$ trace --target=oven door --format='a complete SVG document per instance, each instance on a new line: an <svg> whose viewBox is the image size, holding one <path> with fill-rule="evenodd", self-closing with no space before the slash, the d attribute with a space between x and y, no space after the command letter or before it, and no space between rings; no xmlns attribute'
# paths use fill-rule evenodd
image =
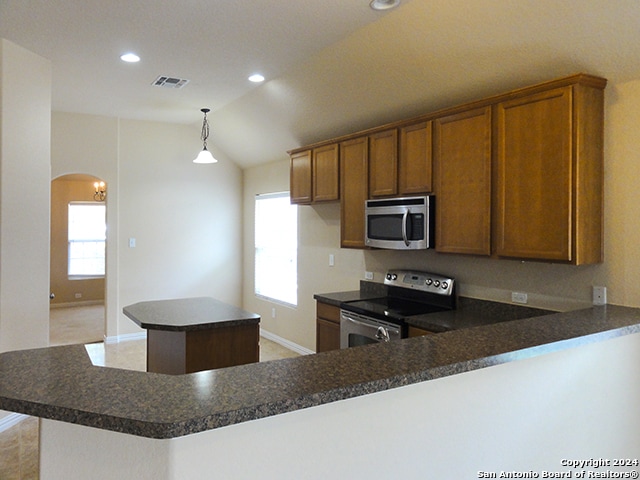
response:
<svg viewBox="0 0 640 480"><path fill-rule="evenodd" d="M340 321L340 347L345 348L376 343L392 341L401 339L401 326L386 322L345 310L341 310Z"/></svg>

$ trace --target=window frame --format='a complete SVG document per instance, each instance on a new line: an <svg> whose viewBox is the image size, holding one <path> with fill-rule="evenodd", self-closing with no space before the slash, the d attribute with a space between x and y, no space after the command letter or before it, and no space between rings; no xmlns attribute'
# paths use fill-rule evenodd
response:
<svg viewBox="0 0 640 480"><path fill-rule="evenodd" d="M106 278L106 205L102 203L87 201L70 201L67 206L67 278L71 281L77 280L98 279ZM72 218L71 209L75 206L82 206L101 207L104 212L104 221L105 231L103 239L77 240L71 238L71 230ZM72 258L71 252L73 243L102 243L104 252L102 258L102 262L104 266L102 273L71 273Z"/></svg>
<svg viewBox="0 0 640 480"><path fill-rule="evenodd" d="M298 306L298 277L297 273L298 239L298 217L299 213L298 206L290 203L290 192L286 191L284 192L264 193L255 195L254 206L254 295L260 299L294 308ZM289 261L293 263L292 267L291 278L282 278L282 272L287 270L287 268L277 268L280 274L277 279L279 281L290 282L293 286L293 290L283 297L274 296L265 292L259 283L259 255L258 251L260 247L258 243L259 227L258 213L260 200L270 200L280 198L286 198L292 215L295 219L295 226L290 227L293 231L293 237L290 244L294 246L294 251L289 253ZM276 276L272 273L269 273L264 276L275 280Z"/></svg>

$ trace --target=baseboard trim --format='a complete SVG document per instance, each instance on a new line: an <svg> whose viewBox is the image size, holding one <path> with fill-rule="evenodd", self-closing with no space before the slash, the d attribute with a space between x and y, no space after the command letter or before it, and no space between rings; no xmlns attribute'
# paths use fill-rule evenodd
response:
<svg viewBox="0 0 640 480"><path fill-rule="evenodd" d="M146 340L147 336L146 331L141 332L126 334L114 336L104 336L104 344L114 344L129 341Z"/></svg>
<svg viewBox="0 0 640 480"><path fill-rule="evenodd" d="M305 355L314 354L315 352L299 345L284 338L272 333L265 330L261 328L259 334L267 339L279 344L286 348L287 348L300 354L301 355Z"/></svg>
<svg viewBox="0 0 640 480"><path fill-rule="evenodd" d="M0 433L5 431L16 425L29 416L23 414L17 413L8 413L10 414L0 419Z"/></svg>
<svg viewBox="0 0 640 480"><path fill-rule="evenodd" d="M85 300L87 301L71 302L50 304L50 308L53 309L61 308L78 307L85 306L104 305L104 300Z"/></svg>

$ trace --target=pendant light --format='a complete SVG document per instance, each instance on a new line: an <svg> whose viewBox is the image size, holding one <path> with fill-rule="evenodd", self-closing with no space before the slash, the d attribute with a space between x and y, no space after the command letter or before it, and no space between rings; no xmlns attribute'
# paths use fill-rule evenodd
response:
<svg viewBox="0 0 640 480"><path fill-rule="evenodd" d="M374 10L380 11L392 9L396 7L400 4L400 0L372 0L370 3L370 7Z"/></svg>
<svg viewBox="0 0 640 480"><path fill-rule="evenodd" d="M203 142L203 149L193 161L195 163L217 163L217 161L207 149L207 141L209 134L209 127L207 119L207 113L211 110L207 108L204 108L200 110L204 115L202 128L201 135L201 139Z"/></svg>

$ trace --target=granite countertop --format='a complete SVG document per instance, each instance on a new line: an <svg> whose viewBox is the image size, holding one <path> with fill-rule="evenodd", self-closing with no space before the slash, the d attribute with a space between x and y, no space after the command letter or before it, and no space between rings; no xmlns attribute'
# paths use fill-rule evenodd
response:
<svg viewBox="0 0 640 480"><path fill-rule="evenodd" d="M407 317L406 322L410 325L437 333L499 323L503 322L552 314L553 311L530 307L462 297L458 297L457 308L454 310Z"/></svg>
<svg viewBox="0 0 640 480"><path fill-rule="evenodd" d="M412 316L405 318L406 324L437 333L503 322L513 320L534 317L554 313L553 311L521 305L517 305L464 297L458 297L455 310ZM363 300L383 297L387 295L386 285L367 281L361 281L361 289L357 291L338 292L315 294L314 298L318 301L339 307L343 304Z"/></svg>
<svg viewBox="0 0 640 480"><path fill-rule="evenodd" d="M260 316L209 297L189 298L140 302L123 308L123 313L142 328L147 329L174 331L190 331L250 324L259 324Z"/></svg>
<svg viewBox="0 0 640 480"><path fill-rule="evenodd" d="M76 345L0 353L0 409L150 438L172 438L230 425L473 370L628 334L640 333L640 309L614 306L604 306L499 323L396 341L286 359L175 376L93 366L83 345Z"/></svg>
<svg viewBox="0 0 640 480"><path fill-rule="evenodd" d="M335 306L340 307L342 303L352 302L382 297L386 296L388 287L384 284L362 280L360 283L360 290L349 291L317 294L314 294L314 299Z"/></svg>

